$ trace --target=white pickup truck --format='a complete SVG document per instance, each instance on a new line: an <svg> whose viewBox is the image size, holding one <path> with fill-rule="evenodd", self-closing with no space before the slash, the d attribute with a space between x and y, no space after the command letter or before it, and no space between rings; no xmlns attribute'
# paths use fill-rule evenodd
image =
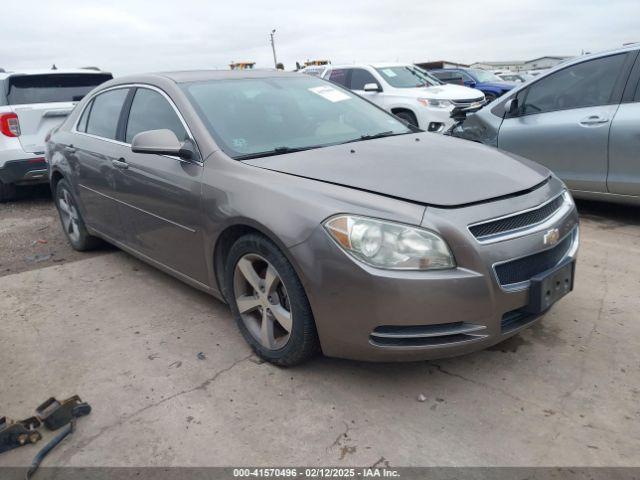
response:
<svg viewBox="0 0 640 480"><path fill-rule="evenodd" d="M0 71L0 202L14 199L16 192L16 186L30 184L47 182L47 168L44 156L45 137L49 131L61 123L83 97L94 88L104 82L113 78L110 73L85 69L76 70L49 70L8 72Z"/></svg>

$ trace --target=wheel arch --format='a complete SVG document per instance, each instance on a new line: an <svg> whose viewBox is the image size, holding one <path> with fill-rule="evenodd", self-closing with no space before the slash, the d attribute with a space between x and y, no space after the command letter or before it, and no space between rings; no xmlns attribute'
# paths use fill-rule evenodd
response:
<svg viewBox="0 0 640 480"><path fill-rule="evenodd" d="M61 180L65 178L61 171L56 168L51 171L50 178L50 187L53 195L54 194L55 195L56 190L57 186L60 181Z"/></svg>
<svg viewBox="0 0 640 480"><path fill-rule="evenodd" d="M292 256L286 246L277 235L268 228L260 223L250 219L236 219L227 224L217 237L214 244L212 261L214 286L220 293L224 300L228 302L225 289L224 272L225 263L232 245L241 237L252 233L262 235L274 243L291 264L306 291L306 281L297 262Z"/></svg>

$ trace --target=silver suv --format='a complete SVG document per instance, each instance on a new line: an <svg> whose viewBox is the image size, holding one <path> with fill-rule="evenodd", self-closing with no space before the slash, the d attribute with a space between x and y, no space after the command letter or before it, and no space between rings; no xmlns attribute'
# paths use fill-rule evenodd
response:
<svg viewBox="0 0 640 480"><path fill-rule="evenodd" d="M60 124L73 109L76 103L95 87L113 78L110 73L81 69L79 70L55 70L8 72L0 71L0 202L14 198L16 193L16 185L39 183L46 183L48 179L46 163L44 157L44 146L47 133Z"/></svg>

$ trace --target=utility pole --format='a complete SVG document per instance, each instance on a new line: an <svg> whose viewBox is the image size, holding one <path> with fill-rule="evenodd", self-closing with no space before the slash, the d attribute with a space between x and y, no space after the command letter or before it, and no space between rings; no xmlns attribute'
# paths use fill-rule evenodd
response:
<svg viewBox="0 0 640 480"><path fill-rule="evenodd" d="M275 48L274 39L274 35L276 31L277 30L273 29L270 34L270 40L273 53L274 67L277 68L277 60Z"/></svg>

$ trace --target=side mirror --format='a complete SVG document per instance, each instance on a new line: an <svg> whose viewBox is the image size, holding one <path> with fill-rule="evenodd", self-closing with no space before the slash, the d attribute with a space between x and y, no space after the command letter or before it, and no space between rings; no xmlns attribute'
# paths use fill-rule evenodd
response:
<svg viewBox="0 0 640 480"><path fill-rule="evenodd" d="M374 83L368 83L364 85L363 90L366 92L380 92L381 90L380 86L378 84Z"/></svg>
<svg viewBox="0 0 640 480"><path fill-rule="evenodd" d="M512 117L517 115L518 109L518 99L516 98L510 98L505 102L504 106L505 116L508 117Z"/></svg>
<svg viewBox="0 0 640 480"><path fill-rule="evenodd" d="M132 139L131 150L136 153L176 156L184 160L193 160L195 157L195 152L191 145L191 142L180 142L173 131L166 129L161 129L157 130L152 130L139 133Z"/></svg>

